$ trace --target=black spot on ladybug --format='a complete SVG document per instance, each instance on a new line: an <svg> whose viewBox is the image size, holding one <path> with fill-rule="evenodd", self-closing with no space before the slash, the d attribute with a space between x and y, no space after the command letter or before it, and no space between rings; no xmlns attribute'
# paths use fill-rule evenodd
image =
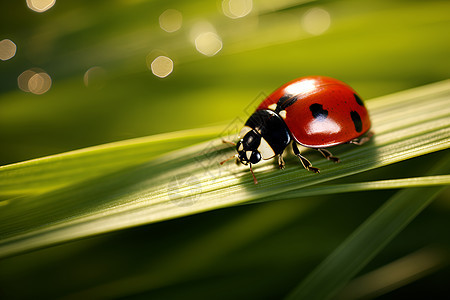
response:
<svg viewBox="0 0 450 300"><path fill-rule="evenodd" d="M355 128L355 129L357 132L361 132L362 130L362 121L360 115L355 111L351 111L350 113L352 121L353 121Z"/></svg>
<svg viewBox="0 0 450 300"><path fill-rule="evenodd" d="M276 113L277 111L277 113L285 109L293 104L298 100L296 96L286 94L280 98L277 103Z"/></svg>
<svg viewBox="0 0 450 300"><path fill-rule="evenodd" d="M354 94L354 97L356 101L360 106L364 106L364 104L361 98L356 94Z"/></svg>
<svg viewBox="0 0 450 300"><path fill-rule="evenodd" d="M328 115L328 111L324 109L322 105L317 103L313 103L309 108L314 118L320 120L324 120L326 119Z"/></svg>

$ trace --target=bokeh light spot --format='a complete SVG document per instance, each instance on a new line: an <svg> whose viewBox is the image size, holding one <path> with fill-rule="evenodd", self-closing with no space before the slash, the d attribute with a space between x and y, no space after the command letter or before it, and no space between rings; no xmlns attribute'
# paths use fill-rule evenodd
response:
<svg viewBox="0 0 450 300"><path fill-rule="evenodd" d="M150 68L153 74L158 77L163 78L167 77L168 75L172 73L173 69L173 61L169 58L165 56L159 56L153 60L150 66Z"/></svg>
<svg viewBox="0 0 450 300"><path fill-rule="evenodd" d="M51 78L45 71L38 69L31 69L25 71L19 75L18 80L18 85L20 89L26 92L30 92L38 95L46 93L50 89L52 82Z"/></svg>
<svg viewBox="0 0 450 300"><path fill-rule="evenodd" d="M56 1L57 0L27 0L27 6L32 10L39 13L44 12L53 7Z"/></svg>
<svg viewBox="0 0 450 300"><path fill-rule="evenodd" d="M159 22L161 29L162 29L167 32L174 32L180 29L182 25L182 13L174 9L168 9L161 14L159 18Z"/></svg>
<svg viewBox="0 0 450 300"><path fill-rule="evenodd" d="M221 40L219 36L215 33L211 32L203 32L196 37L195 42L195 46L198 51L203 54L207 56L212 56L216 54L221 50L223 45Z"/></svg>
<svg viewBox="0 0 450 300"><path fill-rule="evenodd" d="M232 18L234 19L243 17L247 15L252 11L253 5L253 1L251 0L223 0L222 3L222 8L223 12L227 17Z"/></svg>
<svg viewBox="0 0 450 300"><path fill-rule="evenodd" d="M36 72L32 70L26 70L18 76L18 84L19 88L25 92L30 92L29 88L28 87L28 83L31 77L36 74Z"/></svg>
<svg viewBox="0 0 450 300"><path fill-rule="evenodd" d="M314 35L318 35L322 34L329 29L331 21L329 12L321 8L312 8L306 12L303 16L302 21L302 26L305 31L309 33Z"/></svg>
<svg viewBox="0 0 450 300"><path fill-rule="evenodd" d="M0 59L4 61L8 60L15 56L17 48L15 44L15 43L8 39L3 39L5 40L0 41Z"/></svg>
<svg viewBox="0 0 450 300"><path fill-rule="evenodd" d="M46 73L44 72L40 72L42 73L37 73L33 75L30 79L28 83L28 87L31 93L40 95L45 93L50 89L52 81L50 76Z"/></svg>
<svg viewBox="0 0 450 300"><path fill-rule="evenodd" d="M96 66L87 70L84 75L83 79L85 86L90 88L99 89L103 88L105 81L106 71L101 67Z"/></svg>

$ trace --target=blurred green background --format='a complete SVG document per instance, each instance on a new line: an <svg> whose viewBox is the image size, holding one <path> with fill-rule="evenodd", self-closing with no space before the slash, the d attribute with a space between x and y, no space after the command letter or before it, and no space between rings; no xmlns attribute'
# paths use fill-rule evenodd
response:
<svg viewBox="0 0 450 300"><path fill-rule="evenodd" d="M296 77L316 74L334 77L348 83L367 99L449 78L450 62L449 57L450 1L300 1L292 0L158 1L146 0L58 1L46 11L40 13L29 9L26 0L3 2L0 12L0 41L10 39L17 47L14 57L0 62L0 165L124 139L231 122L254 100ZM226 209L73 242L3 260L0 264L0 295L5 298L56 297L88 298L128 296L157 299L279 299L285 295L384 201L392 195L394 190L317 197ZM450 227L448 191L419 217L379 256L364 271L370 271L423 247L436 244L448 247L450 243L444 231ZM426 278L380 297L386 299L414 298L422 293L431 298L450 292L447 283L450 273L449 267L438 270ZM422 175L429 165L443 157L443 152L434 154L351 177L353 181ZM3 42L0 47L2 57L11 50L11 42ZM28 70L34 72L30 78L19 76ZM167 75L162 79L153 73ZM28 0L30 6L39 2Z"/></svg>

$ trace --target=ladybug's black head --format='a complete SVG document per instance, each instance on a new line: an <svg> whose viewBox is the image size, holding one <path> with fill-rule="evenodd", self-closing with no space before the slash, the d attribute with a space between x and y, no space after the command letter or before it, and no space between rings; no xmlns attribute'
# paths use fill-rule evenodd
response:
<svg viewBox="0 0 450 300"><path fill-rule="evenodd" d="M253 130L251 130L245 134L241 140L236 144L236 149L238 154L238 158L241 163L245 165L249 164L254 164L258 163L261 159L261 153L257 150L261 142L261 136Z"/></svg>

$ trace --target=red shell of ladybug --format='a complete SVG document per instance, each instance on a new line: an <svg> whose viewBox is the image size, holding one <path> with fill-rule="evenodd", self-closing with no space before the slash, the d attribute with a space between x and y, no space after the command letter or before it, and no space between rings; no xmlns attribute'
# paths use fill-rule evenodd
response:
<svg viewBox="0 0 450 300"><path fill-rule="evenodd" d="M366 133L370 129L371 124L368 112L359 96L350 86L336 79L322 76L309 76L296 79L285 84L276 90L259 105L257 110L272 110L276 112L282 117L295 141L304 146L312 148L324 148L348 142Z"/></svg>

